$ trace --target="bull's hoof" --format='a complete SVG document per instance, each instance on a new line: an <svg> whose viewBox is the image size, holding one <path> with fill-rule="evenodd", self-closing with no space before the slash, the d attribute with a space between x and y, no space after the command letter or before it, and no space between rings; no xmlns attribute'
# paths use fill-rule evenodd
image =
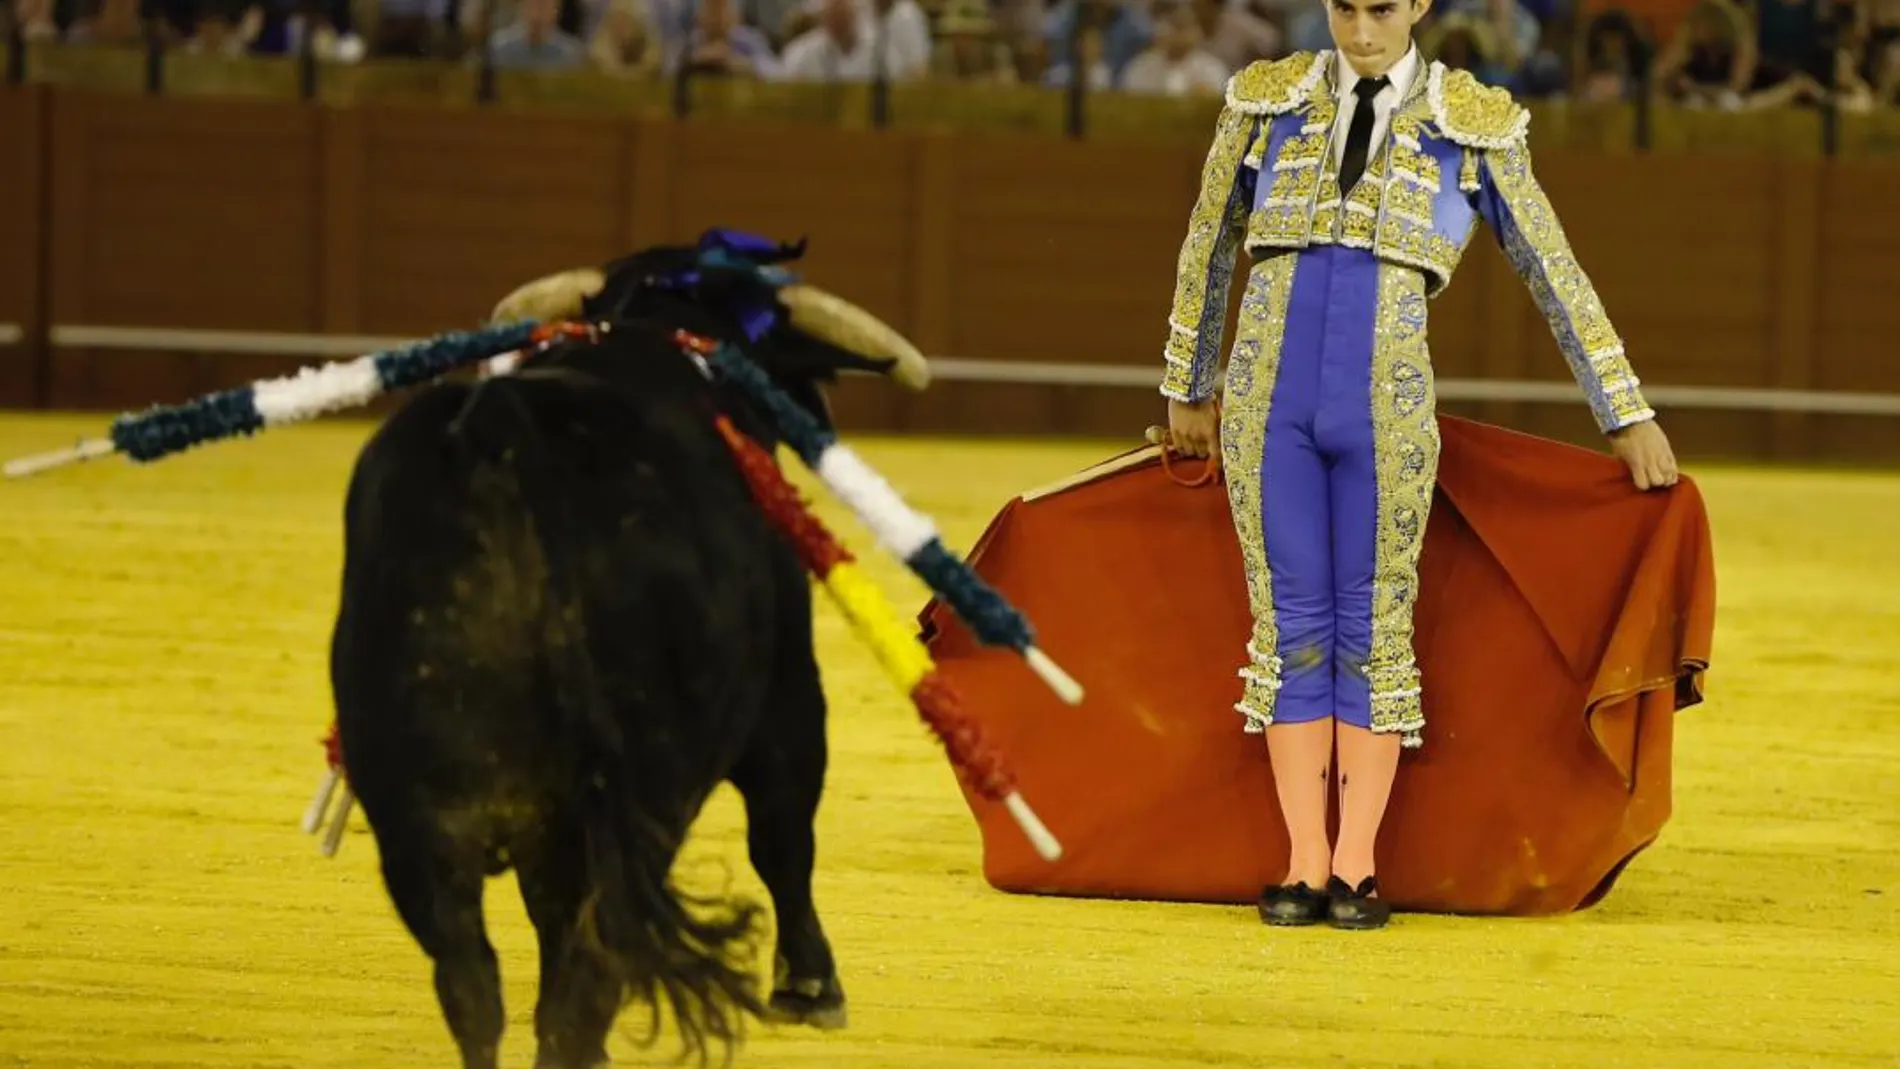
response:
<svg viewBox="0 0 1900 1069"><path fill-rule="evenodd" d="M778 987L771 995L768 1006L768 1019L774 1023L804 1025L824 1030L837 1030L846 1027L847 1017L844 993L834 977L826 979L810 979L796 980Z"/></svg>

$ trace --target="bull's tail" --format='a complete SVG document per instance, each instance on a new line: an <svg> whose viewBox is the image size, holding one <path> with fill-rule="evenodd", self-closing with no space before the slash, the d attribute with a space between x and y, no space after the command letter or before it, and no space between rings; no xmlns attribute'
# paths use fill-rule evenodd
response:
<svg viewBox="0 0 1900 1069"><path fill-rule="evenodd" d="M567 506L521 382L501 376L478 384L452 427L452 435L471 457L507 458L546 568L545 620L563 752L571 757L578 812L584 826L589 889L574 938L618 973L622 1004L642 1000L653 1010L646 1043L659 1037L663 1001L671 1011L686 1054L705 1062L714 1044L725 1047L728 1059L743 1037L744 1016L766 1014L752 965L762 908L744 899L693 898L673 885L669 874L682 843L666 823L639 803L638 785L630 780L629 738L604 693L590 651L578 580L557 533L570 529Z"/></svg>

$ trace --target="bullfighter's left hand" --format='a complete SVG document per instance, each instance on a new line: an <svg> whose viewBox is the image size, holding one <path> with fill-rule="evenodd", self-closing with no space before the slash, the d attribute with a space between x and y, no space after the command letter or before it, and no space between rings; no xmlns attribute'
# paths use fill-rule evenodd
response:
<svg viewBox="0 0 1900 1069"><path fill-rule="evenodd" d="M1655 420L1651 419L1621 429L1610 434L1610 446L1615 455L1627 465L1637 488L1643 490L1657 489L1675 485L1679 477L1677 462L1667 437Z"/></svg>

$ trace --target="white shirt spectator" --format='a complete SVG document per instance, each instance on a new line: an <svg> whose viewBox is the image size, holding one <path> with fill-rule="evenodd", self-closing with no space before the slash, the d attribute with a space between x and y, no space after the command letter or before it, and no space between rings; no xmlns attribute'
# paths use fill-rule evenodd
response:
<svg viewBox="0 0 1900 1069"><path fill-rule="evenodd" d="M1176 96L1222 92L1231 74L1229 68L1207 51L1198 49L1177 60L1171 59L1159 51L1152 49L1136 57L1124 72L1122 89L1132 93Z"/></svg>
<svg viewBox="0 0 1900 1069"><path fill-rule="evenodd" d="M886 76L893 81L923 77L928 74L933 46L929 17L917 0L848 0L858 17L860 38L869 43L875 41L880 22L883 26ZM831 0L804 0L799 9L800 14L824 22L824 13ZM793 45L810 34L803 34L786 45L785 55L790 57Z"/></svg>
<svg viewBox="0 0 1900 1069"><path fill-rule="evenodd" d="M808 31L788 43L783 54L779 72L782 79L790 81L869 82L873 80L873 51L869 40L861 37L848 46L822 27Z"/></svg>
<svg viewBox="0 0 1900 1069"><path fill-rule="evenodd" d="M1200 24L1192 8L1187 3L1176 3L1156 11L1156 32L1154 44L1131 60L1121 76L1121 89L1131 93L1176 96L1222 92L1231 74L1231 69L1205 49Z"/></svg>

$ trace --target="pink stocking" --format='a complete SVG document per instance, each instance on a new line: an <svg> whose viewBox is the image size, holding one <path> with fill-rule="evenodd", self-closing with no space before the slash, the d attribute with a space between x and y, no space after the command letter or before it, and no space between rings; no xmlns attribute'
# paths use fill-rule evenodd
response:
<svg viewBox="0 0 1900 1069"><path fill-rule="evenodd" d="M1338 728L1340 780L1340 819L1339 840L1331 861L1331 872L1355 888L1365 877L1374 875L1376 841L1396 773L1400 752L1400 735L1378 733L1341 723Z"/></svg>

